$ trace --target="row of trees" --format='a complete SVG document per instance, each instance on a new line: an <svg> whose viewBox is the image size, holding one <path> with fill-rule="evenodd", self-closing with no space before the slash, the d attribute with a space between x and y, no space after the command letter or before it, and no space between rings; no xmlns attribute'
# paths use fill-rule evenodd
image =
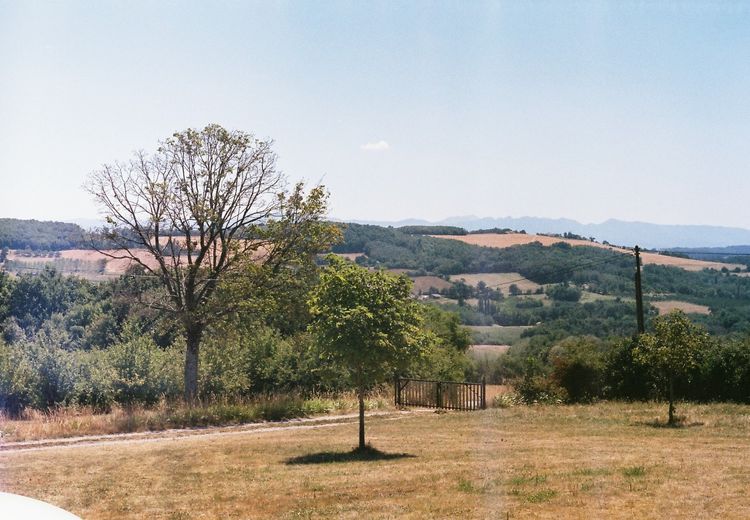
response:
<svg viewBox="0 0 750 520"><path fill-rule="evenodd" d="M528 402L588 402L598 399L666 399L669 404L669 424L677 422L674 403L678 398L702 401L719 401L750 402L750 337L712 338L703 327L694 323L681 311L674 312L654 318L648 332L637 336L602 339L592 336L570 336L555 341L550 345L529 344L522 347L515 347L494 365L475 365L472 369L490 380L513 380L521 397Z"/></svg>

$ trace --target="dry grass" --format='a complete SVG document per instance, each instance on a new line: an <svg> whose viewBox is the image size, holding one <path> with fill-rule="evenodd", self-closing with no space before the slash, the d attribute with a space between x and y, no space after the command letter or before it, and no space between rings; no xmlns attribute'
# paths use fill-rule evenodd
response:
<svg viewBox="0 0 750 520"><path fill-rule="evenodd" d="M101 278L107 275L122 275L135 263L127 259L114 259L98 251L93 250L75 249L70 250L63 250L59 252L59 258L63 259L87 262L93 265L103 259L106 263L103 276L92 278ZM11 250L8 255L8 259L22 263L32 264L45 263L53 263L56 259L53 257L28 257L24 256L24 251L20 250ZM137 249L133 251L139 259L147 265L156 268L157 264L153 256L144 249L141 250ZM117 254L117 250L105 250L111 254Z"/></svg>
<svg viewBox="0 0 750 520"><path fill-rule="evenodd" d="M590 406L518 407L469 413L421 414L400 420L368 419L369 440L387 456L362 457L347 452L356 440L356 424L305 430L271 431L254 434L130 444L0 453L0 486L5 490L44 499L89 519L320 518L708 518L750 518L747 490L750 486L750 408L742 405L678 406L678 411L687 414L691 428L657 428L652 425L655 418L665 421L666 405L607 403Z"/></svg>
<svg viewBox="0 0 750 520"><path fill-rule="evenodd" d="M633 254L631 250L606 245L591 241L568 239L529 234L511 234L474 234L459 236L435 236L439 238L458 240L470 244L488 247L504 248L538 242L545 246L550 246L556 243L564 242L574 246L585 246L601 248L628 254ZM643 264L665 265L678 267L691 271L700 271L706 268L720 270L725 267L731 270L737 267L744 268L743 265L687 259L654 253L642 253L641 256Z"/></svg>
<svg viewBox="0 0 750 520"><path fill-rule="evenodd" d="M692 314L709 315L711 311L708 306L681 301L672 300L668 301L655 301L650 304L657 308L660 314L667 314L673 310L678 309L688 314Z"/></svg>
<svg viewBox="0 0 750 520"><path fill-rule="evenodd" d="M327 396L305 399L292 396L284 396L250 399L242 401L222 402L209 402L190 408L180 403L162 402L152 408L139 405L129 407L115 406L107 413L97 413L89 407L63 407L45 412L27 409L19 419L0 416L0 447L3 442L27 441L95 435L157 431L179 428L232 425L349 412L357 410L357 400L355 394L345 394L336 397ZM391 394L374 394L365 403L369 410L393 408Z"/></svg>
<svg viewBox="0 0 750 520"><path fill-rule="evenodd" d="M366 256L364 252L360 252L358 253L335 253L336 256L352 261L355 261L358 257L362 256Z"/></svg>
<svg viewBox="0 0 750 520"><path fill-rule="evenodd" d="M525 292L529 291L534 292L542 286L524 278L518 273L480 273L476 274L464 273L450 276L452 281L457 281L462 279L469 285L476 287L481 280L488 286L494 288L499 288L504 294L508 294L510 284L515 284L521 291Z"/></svg>
<svg viewBox="0 0 750 520"><path fill-rule="evenodd" d="M506 353L509 349L511 345L484 344L473 344L475 345L470 345L469 350L472 354L495 354L497 355Z"/></svg>
<svg viewBox="0 0 750 520"><path fill-rule="evenodd" d="M477 234L446 236L436 236L436 238L443 238L461 241L470 244L488 247L504 248L538 242L545 246L550 246L556 243L565 242L575 246L583 245L593 247L599 247L609 249L614 249L610 246L607 246L594 242L553 237L542 235L514 233L503 234L488 233L484 234Z"/></svg>
<svg viewBox="0 0 750 520"><path fill-rule="evenodd" d="M412 286L412 293L417 294L424 294L429 293L431 288L434 288L438 290L443 290L451 287L452 283L436 276L418 276L412 278L413 285Z"/></svg>
<svg viewBox="0 0 750 520"><path fill-rule="evenodd" d="M485 388L486 392L486 400L487 406L494 406L495 398L501 395L512 394L514 391L511 385L495 385L487 384Z"/></svg>

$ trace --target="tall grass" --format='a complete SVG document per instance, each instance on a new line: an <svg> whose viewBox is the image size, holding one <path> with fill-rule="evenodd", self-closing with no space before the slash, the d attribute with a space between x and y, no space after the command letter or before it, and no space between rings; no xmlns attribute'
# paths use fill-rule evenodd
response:
<svg viewBox="0 0 750 520"><path fill-rule="evenodd" d="M17 419L0 415L0 435L3 441L22 441L94 435L156 431L180 428L235 425L350 412L357 410L357 400L354 392L335 395L323 395L306 398L293 394L260 396L249 398L206 400L189 407L180 402L163 399L153 406L137 404L127 406L114 404L107 413L99 413L92 406L59 406L46 411L25 409ZM368 410L393 408L389 396L379 393L371 396L365 403Z"/></svg>

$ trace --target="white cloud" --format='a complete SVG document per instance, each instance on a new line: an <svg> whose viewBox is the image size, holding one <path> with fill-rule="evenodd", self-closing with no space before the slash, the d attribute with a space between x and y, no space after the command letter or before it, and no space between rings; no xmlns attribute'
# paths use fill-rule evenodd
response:
<svg viewBox="0 0 750 520"><path fill-rule="evenodd" d="M381 152L389 150L390 146L386 141L382 140L375 142L369 142L360 146L360 149L365 151L372 152Z"/></svg>

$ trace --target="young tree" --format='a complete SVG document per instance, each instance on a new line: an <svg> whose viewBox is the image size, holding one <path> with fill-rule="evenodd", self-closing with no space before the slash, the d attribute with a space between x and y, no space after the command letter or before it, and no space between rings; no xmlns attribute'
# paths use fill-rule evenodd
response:
<svg viewBox="0 0 750 520"><path fill-rule="evenodd" d="M329 265L321 272L320 282L312 291L309 303L312 320L311 329L317 336L323 354L346 369L357 392L359 403L359 449L365 449L364 396L373 386L386 380L396 371L403 368L422 351L428 336L423 330L423 319L420 306L410 295L411 281L404 276L396 277L382 271L370 271L332 255L328 255Z"/></svg>
<svg viewBox="0 0 750 520"><path fill-rule="evenodd" d="M687 316L680 310L674 310L668 314L655 318L653 322L654 332L640 335L633 353L635 360L649 367L658 375L663 378L667 386L669 405L669 425L675 425L674 388L674 382L677 378L689 376L690 372L698 366L701 353L708 345L708 335L703 327L693 324Z"/></svg>
<svg viewBox="0 0 750 520"><path fill-rule="evenodd" d="M302 185L298 184L288 196L284 192L284 178L276 169L276 156L269 141L260 140L245 132L227 130L218 125L210 125L201 130L189 129L164 140L154 154L138 153L128 162L106 165L91 174L87 188L99 204L108 224L101 237L114 248L101 251L111 258L126 259L142 267L146 274L159 280L167 297L148 302L152 307L170 314L181 324L186 340L184 375L184 394L186 401L193 402L197 393L199 348L205 329L211 322L232 311L242 299L234 290L232 300L216 297L220 288L234 280L249 290L266 283L292 262L325 248L336 233L323 231L328 225L322 221L326 208L327 195L322 187L315 187L305 199Z"/></svg>

